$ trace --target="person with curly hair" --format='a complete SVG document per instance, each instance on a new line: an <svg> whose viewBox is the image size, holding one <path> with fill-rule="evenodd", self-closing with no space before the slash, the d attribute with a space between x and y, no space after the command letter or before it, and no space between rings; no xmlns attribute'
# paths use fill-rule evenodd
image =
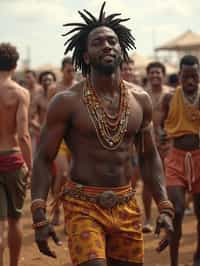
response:
<svg viewBox="0 0 200 266"><path fill-rule="evenodd" d="M29 134L28 119L29 102L30 102L29 92L14 81L12 79L12 75L17 65L19 54L14 46L8 43L1 43L0 46L0 123L0 265L3 265L3 256L5 245L5 225L8 221L8 245L10 256L10 266L17 266L19 261L20 252L22 243L22 229L21 222L22 208L24 203L27 181L27 177L30 176L32 165L31 139Z"/></svg>

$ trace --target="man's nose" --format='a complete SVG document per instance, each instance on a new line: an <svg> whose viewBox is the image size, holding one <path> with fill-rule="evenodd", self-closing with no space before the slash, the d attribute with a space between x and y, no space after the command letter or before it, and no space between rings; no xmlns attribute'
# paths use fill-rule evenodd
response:
<svg viewBox="0 0 200 266"><path fill-rule="evenodd" d="M110 51L111 49L111 47L108 41L105 41L103 45L103 49L106 50Z"/></svg>
<svg viewBox="0 0 200 266"><path fill-rule="evenodd" d="M153 77L157 77L159 75L155 72L153 72L152 75Z"/></svg>

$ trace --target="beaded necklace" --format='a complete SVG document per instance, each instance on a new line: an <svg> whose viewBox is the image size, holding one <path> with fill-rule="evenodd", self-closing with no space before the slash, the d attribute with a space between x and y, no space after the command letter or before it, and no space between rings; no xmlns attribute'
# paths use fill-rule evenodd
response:
<svg viewBox="0 0 200 266"><path fill-rule="evenodd" d="M92 87L88 79L87 79L85 85L83 89L83 100L87 107L88 112L91 119L95 128L99 142L105 149L110 150L114 150L118 148L122 142L125 134L127 131L129 112L128 90L125 86L123 82L120 83L120 98L118 111L114 115L109 113L106 109L101 99L96 92L95 88Z"/></svg>
<svg viewBox="0 0 200 266"><path fill-rule="evenodd" d="M183 98L185 103L190 105L195 106L199 109L200 92L200 88L198 88L198 90L192 95L186 95L183 90L182 88L182 92Z"/></svg>

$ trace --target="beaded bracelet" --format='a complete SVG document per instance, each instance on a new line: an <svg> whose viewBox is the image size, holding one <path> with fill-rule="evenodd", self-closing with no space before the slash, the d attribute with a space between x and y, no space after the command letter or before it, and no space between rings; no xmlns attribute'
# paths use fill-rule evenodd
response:
<svg viewBox="0 0 200 266"><path fill-rule="evenodd" d="M46 210L46 201L42 199L38 198L38 199L33 200L31 204L31 209L32 215L34 213L36 209L41 208Z"/></svg>
<svg viewBox="0 0 200 266"><path fill-rule="evenodd" d="M48 224L49 223L48 220L45 220L32 224L32 228L35 229L42 227Z"/></svg>

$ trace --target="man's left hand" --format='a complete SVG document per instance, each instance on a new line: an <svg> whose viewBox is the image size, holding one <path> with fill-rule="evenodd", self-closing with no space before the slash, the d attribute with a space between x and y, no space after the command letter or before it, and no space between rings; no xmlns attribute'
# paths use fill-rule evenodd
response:
<svg viewBox="0 0 200 266"><path fill-rule="evenodd" d="M162 251L170 244L173 232L174 232L173 226L173 222L171 217L167 214L165 213L161 213L158 217L156 224L155 235L158 236L160 235L161 229L164 229L165 233L164 237L163 237L159 243L157 248L156 249L157 252L161 252Z"/></svg>

